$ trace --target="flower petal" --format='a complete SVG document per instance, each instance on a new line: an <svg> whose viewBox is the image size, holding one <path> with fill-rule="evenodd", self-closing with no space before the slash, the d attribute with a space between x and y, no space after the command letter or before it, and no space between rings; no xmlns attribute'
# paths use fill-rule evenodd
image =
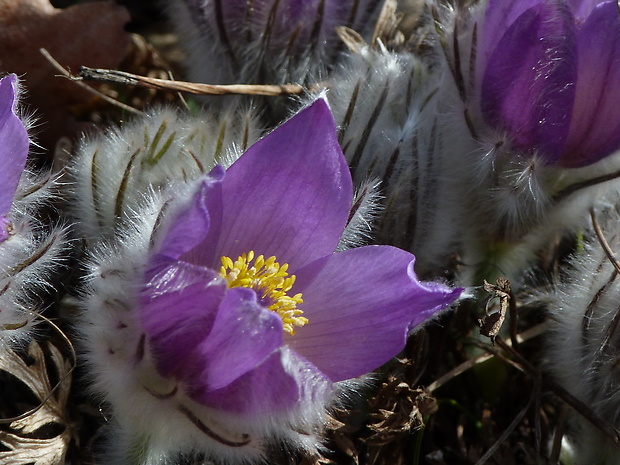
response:
<svg viewBox="0 0 620 465"><path fill-rule="evenodd" d="M248 71L247 66L256 64L260 67L252 73L276 72L277 82L290 82L284 77L294 71L284 66L277 66L285 60L289 64L297 62L308 63L308 56L316 56L315 60L324 59L327 53L327 66L339 49L336 31L336 26L347 26L358 30L369 23L371 13L376 12L380 0L340 0L336 1L312 0L218 0L209 1L198 0L185 0L188 9L189 19L197 25L203 38L211 47L215 39L219 43L215 50L224 50L234 65L240 65L233 72L242 74ZM252 83L257 78L262 82L266 76L251 76Z"/></svg>
<svg viewBox="0 0 620 465"><path fill-rule="evenodd" d="M19 118L15 113L16 101L16 87L17 77L12 74L0 79L0 145L1 149L0 164L0 172L2 176L0 186L0 217L4 217L10 210L18 183L25 166L27 157L29 144L27 131Z"/></svg>
<svg viewBox="0 0 620 465"><path fill-rule="evenodd" d="M160 257L154 260L146 274L146 283L140 295L140 318L142 326L147 335L156 366L161 375L168 377L173 376L183 379L196 362L190 356L197 346L208 337L214 322L220 303L223 298L227 288L216 273L203 267Z"/></svg>
<svg viewBox="0 0 620 465"><path fill-rule="evenodd" d="M241 376L257 367L282 345L283 333L282 319L275 313L260 306L257 301L256 293L252 289L238 287L228 290L221 302L209 337L200 343L192 353L195 369L190 378L194 387L200 385L202 390L212 391L226 387Z"/></svg>
<svg viewBox="0 0 620 465"><path fill-rule="evenodd" d="M481 33L480 48L480 56L486 63L497 46L502 37L513 23L527 10L548 0L521 0L517 1L507 0L489 0L484 11L484 20Z"/></svg>
<svg viewBox="0 0 620 465"><path fill-rule="evenodd" d="M409 331L452 303L461 293L463 289L451 289L439 284L418 282L413 269L414 256L402 250L387 246L367 246L334 254L319 260L298 271L294 291L303 293L304 303L301 307L309 321L305 326L298 328L294 336L285 335L285 343L327 375L333 382L355 377L375 369L403 350Z"/></svg>
<svg viewBox="0 0 620 465"><path fill-rule="evenodd" d="M570 120L566 108L573 108L577 63L573 17L565 4L547 1L531 7L517 18L502 36L488 61L482 84L482 111L487 122L493 126L507 131L517 147L526 150L538 149L549 164L558 160L568 133Z"/></svg>
<svg viewBox="0 0 620 465"><path fill-rule="evenodd" d="M577 51L579 59L575 103L573 109L569 135L560 163L564 166L575 167L591 164L605 157L620 148L620 19L617 2L609 1L597 6L578 33Z"/></svg>
<svg viewBox="0 0 620 465"><path fill-rule="evenodd" d="M567 2L569 5L573 14L579 23L583 23L597 5L602 3L606 0L568 0Z"/></svg>
<svg viewBox="0 0 620 465"><path fill-rule="evenodd" d="M285 410L296 404L299 399L300 393L298 384L294 377L285 371L283 364L282 352L278 350L271 355L260 365L253 370L240 377L224 388L214 391L209 391L195 386L189 390L189 394L195 401L211 407L236 413L249 414L271 413Z"/></svg>
<svg viewBox="0 0 620 465"><path fill-rule="evenodd" d="M217 219L215 225L220 225L221 205L221 182L225 175L224 169L218 165L201 181L197 191L192 198L190 204L175 217L158 250L158 254L171 258L178 259L206 238L210 230L211 218L215 215Z"/></svg>
<svg viewBox="0 0 620 465"><path fill-rule="evenodd" d="M271 41L272 53L279 52L276 47L281 48L285 46L299 54L306 49L316 52L313 48L325 47L332 43L336 36L336 26L343 26L352 27L356 16L364 16L364 10L372 9L374 1L370 0L339 0L335 1L327 0L263 0L253 2L256 17L267 19L273 19L269 34L273 37ZM255 33L261 32L266 25Z"/></svg>
<svg viewBox="0 0 620 465"><path fill-rule="evenodd" d="M267 257L275 255L281 263L289 263L291 269L296 269L313 260L332 253L337 245L348 218L352 197L352 182L348 167L338 143L335 123L325 101L321 98L255 144L228 169L222 185L223 192L222 223L218 228L227 234L221 234L218 241L205 240L200 246L201 262L209 266L219 266L219 259L223 254L233 259L252 250Z"/></svg>

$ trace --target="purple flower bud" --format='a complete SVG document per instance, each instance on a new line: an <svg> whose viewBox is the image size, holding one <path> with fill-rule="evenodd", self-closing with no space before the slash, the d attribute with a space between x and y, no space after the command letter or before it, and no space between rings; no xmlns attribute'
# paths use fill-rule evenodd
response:
<svg viewBox="0 0 620 465"><path fill-rule="evenodd" d="M336 31L336 26L348 26L359 30L368 29L369 19L373 13L377 13L382 2L373 0L178 0L172 5L171 10L174 21L180 34L187 39L190 56L188 63L193 79L208 82L279 83L303 81L308 75L315 78L330 65L343 48Z"/></svg>
<svg viewBox="0 0 620 465"><path fill-rule="evenodd" d="M481 84L481 110L484 118L492 127L506 131L516 149L526 153L538 153L546 163L566 167L578 167L592 164L608 156L620 148L620 19L616 2L528 0L516 2L505 0L488 0L479 46L477 69Z"/></svg>
<svg viewBox="0 0 620 465"><path fill-rule="evenodd" d="M15 112L16 108L16 95L17 77L13 74L0 79L0 169L2 182L0 182L0 243L8 238L8 228L10 221L7 216L11 208L18 184L26 163L29 143L26 128Z"/></svg>

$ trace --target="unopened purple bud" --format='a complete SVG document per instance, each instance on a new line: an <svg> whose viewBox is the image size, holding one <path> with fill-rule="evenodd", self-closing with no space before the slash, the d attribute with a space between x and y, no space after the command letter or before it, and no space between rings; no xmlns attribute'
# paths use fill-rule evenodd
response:
<svg viewBox="0 0 620 465"><path fill-rule="evenodd" d="M376 0L176 0L170 8L173 19L181 35L186 38L190 55L188 66L194 80L212 83L256 83L273 84L304 81L308 76L317 79L321 73L330 68L336 56L344 50L336 31L337 26L353 27L359 31L371 29L372 18L377 17L382 1Z"/></svg>
<svg viewBox="0 0 620 465"><path fill-rule="evenodd" d="M620 35L620 21L616 2L559 2L547 0L530 0L515 2L507 0L488 0L479 46L478 75L481 80L481 111L486 122L492 127L506 132L514 147L522 153L536 153L548 164L570 167L578 167L593 164L620 149Z"/></svg>

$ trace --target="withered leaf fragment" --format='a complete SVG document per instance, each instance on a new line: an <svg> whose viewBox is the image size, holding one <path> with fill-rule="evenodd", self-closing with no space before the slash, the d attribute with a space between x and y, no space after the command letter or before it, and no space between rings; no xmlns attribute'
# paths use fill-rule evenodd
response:
<svg viewBox="0 0 620 465"><path fill-rule="evenodd" d="M126 55L130 42L130 35L123 28L130 18L126 9L113 1L102 1L83 3L63 9L56 8L47 0L0 0L0 71L16 73L21 76L27 90L24 101L34 109L43 123L38 129L37 142L46 149L52 149L59 135L70 136L84 128L76 117L87 112L93 101L93 96L66 79L57 77L58 72L38 50L43 47L60 63L71 70L77 70L81 65L111 68L118 67Z"/></svg>
<svg viewBox="0 0 620 465"><path fill-rule="evenodd" d="M485 310L485 317L478 320L480 327L480 334L491 338L493 344L504 321L509 307L510 295L510 282L506 279L501 277L497 279L495 286L485 280L483 287L485 291L491 293L491 298L495 297L499 299L499 311L489 314L488 310L491 299L488 300Z"/></svg>
<svg viewBox="0 0 620 465"><path fill-rule="evenodd" d="M28 365L17 353L5 346L0 349L0 369L13 375L27 386L41 404L40 408L17 418L9 424L9 431L0 430L0 442L8 451L0 451L0 463L10 463L14 465L30 464L41 465L54 465L64 463L66 451L73 435L73 430L66 408L71 385L71 364L51 342L46 344L53 366L48 368L43 349L38 342L32 341L27 352L32 362ZM56 390L50 383L50 370L54 370L54 378L60 380ZM59 434L49 438L49 426L55 426L54 431L61 430ZM36 434L44 428L47 434Z"/></svg>

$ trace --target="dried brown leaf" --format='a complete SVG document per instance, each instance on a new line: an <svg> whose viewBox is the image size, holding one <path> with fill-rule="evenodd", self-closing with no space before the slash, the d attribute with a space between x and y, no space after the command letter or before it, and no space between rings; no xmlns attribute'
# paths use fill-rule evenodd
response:
<svg viewBox="0 0 620 465"><path fill-rule="evenodd" d="M0 452L0 460L4 463L15 465L25 465L34 463L36 465L58 465L64 463L65 455L68 443L64 433L58 436L48 439L42 439L28 438L15 434L0 431L0 442L11 450Z"/></svg>
<svg viewBox="0 0 620 465"><path fill-rule="evenodd" d="M116 68L125 56L130 42L130 36L123 28L130 18L126 9L111 1L80 4L64 9L54 8L48 0L0 0L0 70L23 75L28 92L27 101L37 110L37 114L43 113L44 126L39 130L53 135L53 143L60 135L69 135L68 127L77 113L93 99L92 95L81 89L67 79L55 77L58 73L38 50L45 47L53 57L65 67L76 70L82 65L109 68ZM72 129L80 129L76 123ZM53 145L49 144L46 148L52 149Z"/></svg>
<svg viewBox="0 0 620 465"><path fill-rule="evenodd" d="M38 465L57 464L62 463L73 432L66 408L71 385L71 363L63 357L59 350L51 344L47 344L53 367L48 367L43 348L35 340L29 345L28 355L33 363L27 363L17 353L5 347L0 357L0 369L13 375L27 386L41 403L39 408L10 422L10 431L0 431L0 441L9 451L0 451L0 462L20 464L34 463ZM53 437L36 437L38 431L49 425L56 425L62 432ZM50 369L54 369L54 377L60 380L58 386L55 390L50 381Z"/></svg>

